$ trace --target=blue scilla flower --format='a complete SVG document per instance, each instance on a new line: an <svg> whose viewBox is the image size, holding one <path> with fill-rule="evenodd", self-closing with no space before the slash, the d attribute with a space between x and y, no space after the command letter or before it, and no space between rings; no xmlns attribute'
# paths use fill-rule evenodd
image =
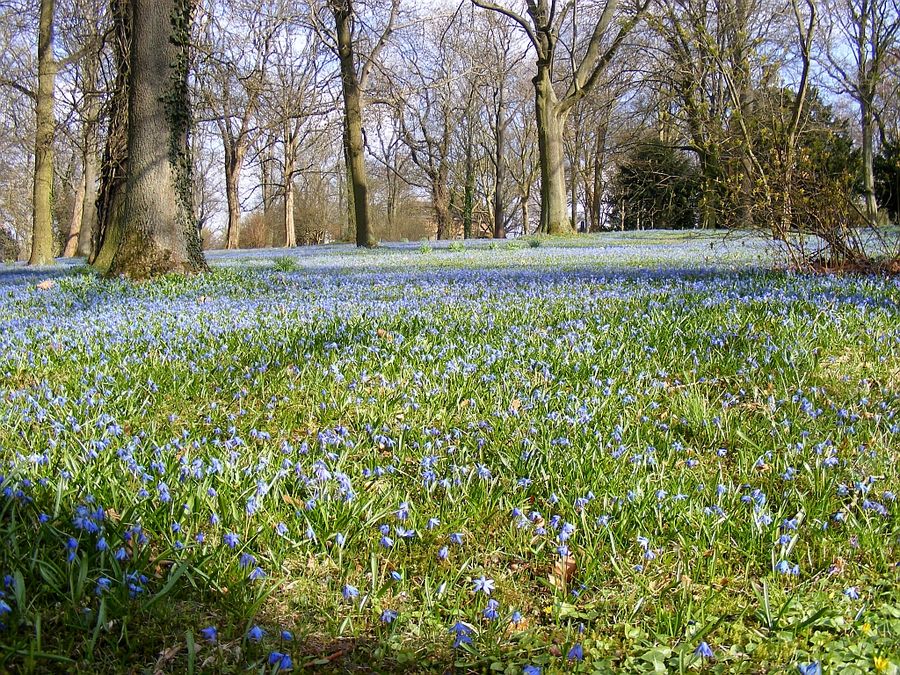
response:
<svg viewBox="0 0 900 675"><path fill-rule="evenodd" d="M852 600L858 600L860 596L858 587L852 586L847 588L843 591L843 595Z"/></svg>
<svg viewBox="0 0 900 675"><path fill-rule="evenodd" d="M710 659L714 658L714 653L712 649L705 641L701 641L700 643L694 651L694 654L702 659Z"/></svg>
<svg viewBox="0 0 900 675"><path fill-rule="evenodd" d="M480 592L486 595L490 595L495 586L495 581L482 575L480 577L473 579L473 591L476 593Z"/></svg>
<svg viewBox="0 0 900 675"><path fill-rule="evenodd" d="M268 664L273 667L276 672L282 670L291 670L293 667L293 663L291 657L287 654L276 651L274 651L269 654L268 660Z"/></svg>
<svg viewBox="0 0 900 675"><path fill-rule="evenodd" d="M465 644L471 644L472 640L471 635L473 631L465 624L457 620L450 628L450 632L455 634L453 647L457 648Z"/></svg>
<svg viewBox="0 0 900 675"><path fill-rule="evenodd" d="M214 626L210 626L205 628L201 629L201 634L206 641L212 644L216 643L218 636L217 630Z"/></svg>
<svg viewBox="0 0 900 675"><path fill-rule="evenodd" d="M71 562L75 560L76 553L78 546L78 541L72 537L68 537L67 541L65 546L67 551L67 562Z"/></svg>

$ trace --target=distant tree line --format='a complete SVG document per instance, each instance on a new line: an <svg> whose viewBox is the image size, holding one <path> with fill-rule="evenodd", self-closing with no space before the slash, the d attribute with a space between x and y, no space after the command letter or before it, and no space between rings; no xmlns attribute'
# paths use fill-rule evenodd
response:
<svg viewBox="0 0 900 675"><path fill-rule="evenodd" d="M204 247L285 246L344 239L366 247L383 240L596 232L613 229L688 228L754 230L786 243L796 263L865 265L874 257L895 255L900 179L900 0L451 0L427 5L403 0L0 0L0 255L46 265L59 255L83 255L103 273L136 276L205 269Z"/></svg>

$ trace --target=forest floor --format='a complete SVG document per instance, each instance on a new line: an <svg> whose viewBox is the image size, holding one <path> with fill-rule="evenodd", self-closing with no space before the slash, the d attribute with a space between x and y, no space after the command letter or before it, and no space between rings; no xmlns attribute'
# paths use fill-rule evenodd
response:
<svg viewBox="0 0 900 675"><path fill-rule="evenodd" d="M746 237L647 232L555 240L396 244L365 252L338 245L295 250L212 253L210 274L140 283L98 279L79 263L46 268L0 267L0 672L271 672L280 668L316 672L897 672L900 627L900 281L874 277L819 277L773 272L766 243Z"/></svg>

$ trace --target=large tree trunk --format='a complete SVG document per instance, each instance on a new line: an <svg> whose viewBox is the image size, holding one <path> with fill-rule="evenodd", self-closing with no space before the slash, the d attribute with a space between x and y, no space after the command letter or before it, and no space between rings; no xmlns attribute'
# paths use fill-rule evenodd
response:
<svg viewBox="0 0 900 675"><path fill-rule="evenodd" d="M284 211L283 220L286 248L293 248L297 246L294 216L294 188L293 179L295 167L296 139L289 119L285 124L284 153Z"/></svg>
<svg viewBox="0 0 900 675"><path fill-rule="evenodd" d="M109 111L109 118L103 158L99 173L99 185L96 202L96 222L91 234L91 249L88 261L102 274L107 273L121 241L122 235L122 220L128 159L128 103L130 83L130 59L132 30L130 5L128 0L111 0L116 76Z"/></svg>
<svg viewBox="0 0 900 675"><path fill-rule="evenodd" d="M334 14L344 102L344 123L346 135L347 163L352 191L357 246L366 247L374 247L376 243L369 218L368 206L368 189L364 151L361 93L356 66L352 39L352 20L353 12L350 0L331 0L331 6Z"/></svg>
<svg viewBox="0 0 900 675"><path fill-rule="evenodd" d="M54 243L51 198L53 179L53 141L55 124L54 115L54 93L56 68L53 51L54 0L41 0L40 7L38 42L38 84L36 102L36 125L34 158L32 246L29 265L44 265L54 263Z"/></svg>
<svg viewBox="0 0 900 675"><path fill-rule="evenodd" d="M188 139L191 122L187 80L189 55L191 17L194 0L131 0L133 27L133 42L131 50L128 119L128 168L122 218L122 240L109 268L109 274L141 279L171 272L191 273L207 269L192 203L193 195Z"/></svg>
<svg viewBox="0 0 900 675"><path fill-rule="evenodd" d="M549 64L539 64L539 73L533 80L536 97L536 113L541 181L541 211L540 232L557 235L573 233L573 229L567 210L565 177L563 131L565 116L558 112L557 98L552 85Z"/></svg>
<svg viewBox="0 0 900 675"><path fill-rule="evenodd" d="M87 189L85 167L82 167L82 173L76 190L73 211L67 240L63 252L63 257L69 258L76 256L82 226L83 214L86 189Z"/></svg>
<svg viewBox="0 0 900 675"><path fill-rule="evenodd" d="M349 136L349 131L345 123L342 138L342 142L344 162L344 172L339 178L341 183L340 188L341 201L346 205L342 207L346 220L346 225L345 240L350 241L356 237L357 230L356 221L356 212L353 188L353 177L351 167L351 156Z"/></svg>

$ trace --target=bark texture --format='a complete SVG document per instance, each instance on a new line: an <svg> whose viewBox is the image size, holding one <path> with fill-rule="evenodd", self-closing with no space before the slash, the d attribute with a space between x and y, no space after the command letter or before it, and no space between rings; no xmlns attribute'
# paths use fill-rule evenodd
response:
<svg viewBox="0 0 900 675"><path fill-rule="evenodd" d="M86 185L85 175L83 170L76 189L72 217L70 223L69 233L64 248L62 256L67 258L76 256L80 234L82 227L83 211L85 199Z"/></svg>
<svg viewBox="0 0 900 675"><path fill-rule="evenodd" d="M187 81L190 31L193 0L131 0L133 39L131 48L128 117L128 166L122 217L122 238L108 273L141 279L171 272L190 273L206 269L192 203L193 196L188 138L191 121Z"/></svg>
<svg viewBox="0 0 900 675"><path fill-rule="evenodd" d="M356 245L363 247L374 247L376 243L369 218L368 187L364 151L361 89L357 72L352 33L353 10L351 0L329 0L334 15L344 103L345 146L356 233Z"/></svg>
<svg viewBox="0 0 900 675"><path fill-rule="evenodd" d="M225 151L225 182L228 216L226 243L226 249L238 249L240 244L240 205L239 194L240 180L246 147L244 143L237 142L229 144L228 139L223 139L223 144Z"/></svg>
<svg viewBox="0 0 900 675"><path fill-rule="evenodd" d="M96 202L96 225L91 234L91 252L88 260L102 275L108 272L121 241L123 209L128 162L128 105L130 82L130 61L132 30L131 19L131 7L128 0L112 0L111 7L116 73L115 83L109 109L107 134L99 176L100 180Z"/></svg>
<svg viewBox="0 0 900 675"><path fill-rule="evenodd" d="M77 246L76 255L86 257L90 256L92 235L97 225L97 198L98 194L97 183L99 169L96 146L96 129L95 124L89 133L85 133L84 169L85 193L81 223Z"/></svg>
<svg viewBox="0 0 900 675"><path fill-rule="evenodd" d="M506 126L505 101L505 82L501 82L497 90L494 130L494 175L493 216L493 237L499 239L506 238L506 224L505 203L503 189L505 182L505 134Z"/></svg>
<svg viewBox="0 0 900 675"><path fill-rule="evenodd" d="M34 161L32 247L29 261L30 265L44 265L54 263L54 247L52 207L54 118L54 97L55 77L57 68L53 54L53 28L55 4L54 0L41 0L40 5L38 40L38 82L36 101L36 125Z"/></svg>
<svg viewBox="0 0 900 675"><path fill-rule="evenodd" d="M541 182L541 203L540 232L550 234L568 234L574 232L567 210L563 131L565 124L565 114L558 111L558 103L550 76L550 64L539 65L539 73L534 79Z"/></svg>
<svg viewBox="0 0 900 675"><path fill-rule="evenodd" d="M295 161L297 145L297 141L293 126L288 119L285 123L284 154L284 209L283 222L286 248L296 248L296 231L294 217L294 185L293 180L295 168Z"/></svg>

